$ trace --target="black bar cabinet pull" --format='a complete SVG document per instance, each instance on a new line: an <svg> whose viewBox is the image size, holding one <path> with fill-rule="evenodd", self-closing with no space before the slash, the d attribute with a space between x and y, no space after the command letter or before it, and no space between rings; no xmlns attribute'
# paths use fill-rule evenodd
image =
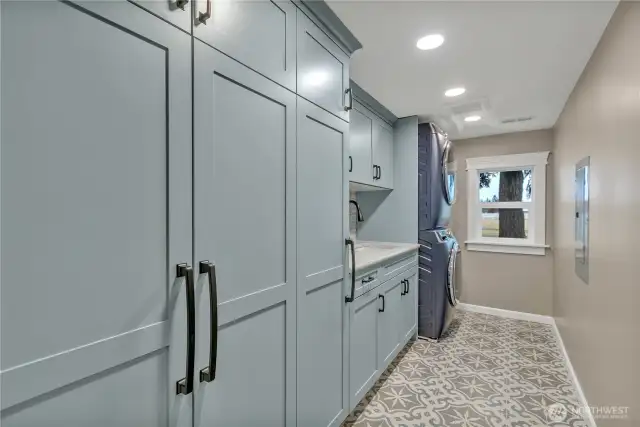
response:
<svg viewBox="0 0 640 427"><path fill-rule="evenodd" d="M193 387L195 348L195 307L194 284L193 270L191 266L186 263L177 264L176 278L180 278L185 277L187 308L187 346L186 369L186 376L177 382L177 394L188 395L192 393Z"/></svg>
<svg viewBox="0 0 640 427"><path fill-rule="evenodd" d="M380 294L379 294L378 298L381 299L382 299L382 308L377 311L381 312L384 312L385 310L385 299L384 295Z"/></svg>
<svg viewBox="0 0 640 427"><path fill-rule="evenodd" d="M353 170L353 161L352 156L349 156L350 165L349 168L349 172L352 172Z"/></svg>
<svg viewBox="0 0 640 427"><path fill-rule="evenodd" d="M373 165L373 178L374 180L377 179L377 167L378 167L377 165Z"/></svg>
<svg viewBox="0 0 640 427"><path fill-rule="evenodd" d="M345 303L349 303L354 301L355 293L355 280L356 282L355 273L355 248L353 240L349 239L345 239L345 244L350 246L351 256L351 291L350 296L345 296Z"/></svg>
<svg viewBox="0 0 640 427"><path fill-rule="evenodd" d="M208 261L201 261L199 264L199 273L208 275L210 302L210 348L208 366L200 370L199 377L201 382L211 382L215 379L216 373L217 351L218 329L217 292L217 287L216 272L214 264Z"/></svg>
<svg viewBox="0 0 640 427"><path fill-rule="evenodd" d="M378 179L381 179L381 168L382 167L378 166Z"/></svg>
<svg viewBox="0 0 640 427"><path fill-rule="evenodd" d="M410 288L410 282L409 280L405 280L406 284L406 290L405 294L409 294Z"/></svg>
<svg viewBox="0 0 640 427"><path fill-rule="evenodd" d="M401 282L402 286L401 296L404 296L406 293L406 280L402 280Z"/></svg>
<svg viewBox="0 0 640 427"><path fill-rule="evenodd" d="M185 10L185 6L187 5L189 0L176 0L176 7L184 11Z"/></svg>

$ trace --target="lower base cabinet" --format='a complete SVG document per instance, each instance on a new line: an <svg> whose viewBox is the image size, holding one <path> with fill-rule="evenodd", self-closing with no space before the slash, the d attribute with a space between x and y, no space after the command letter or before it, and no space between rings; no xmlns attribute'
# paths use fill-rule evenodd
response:
<svg viewBox="0 0 640 427"><path fill-rule="evenodd" d="M399 322L400 331L400 337L403 343L404 342L408 341L415 332L417 325L417 307L418 285L418 275L417 268L415 268L405 275L405 286L401 296L401 308L402 321Z"/></svg>
<svg viewBox="0 0 640 427"><path fill-rule="evenodd" d="M403 287L403 283L400 278L395 278L380 286L378 296L380 303L380 311L378 333L378 351L379 365L381 372L389 365L396 355L400 342L400 331L399 324L403 321L401 312L402 306L401 295Z"/></svg>
<svg viewBox="0 0 640 427"><path fill-rule="evenodd" d="M378 352L378 332L380 303L377 292L373 290L356 299L350 306L350 350L349 354L350 374L349 404L352 409L362 398L377 380L379 371Z"/></svg>
<svg viewBox="0 0 640 427"><path fill-rule="evenodd" d="M349 317L349 404L351 411L371 388L404 346L415 333L417 322L417 267L413 267L357 298L350 304Z"/></svg>

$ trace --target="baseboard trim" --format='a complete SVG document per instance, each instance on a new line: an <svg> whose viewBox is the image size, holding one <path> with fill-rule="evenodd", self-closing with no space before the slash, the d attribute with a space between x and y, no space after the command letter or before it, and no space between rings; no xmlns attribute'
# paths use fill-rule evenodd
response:
<svg viewBox="0 0 640 427"><path fill-rule="evenodd" d="M554 319L552 326L556 337L564 357L568 371L578 395L579 400L582 407L582 414L590 427L597 427L595 420L592 413L588 408L590 408L588 404L587 400L571 362L559 330Z"/></svg>
<svg viewBox="0 0 640 427"><path fill-rule="evenodd" d="M523 312L514 311L490 307L463 303L460 303L456 306L462 310L503 317L537 322L546 324L555 325L553 317L549 316Z"/></svg>
<svg viewBox="0 0 640 427"><path fill-rule="evenodd" d="M570 376L577 393L581 406L582 414L590 427L597 427L593 414L588 410L589 406L587 400L571 362L562 338L554 318L551 316L547 316L530 313L514 311L463 303L459 303L457 306L460 310L492 315L506 318L510 318L537 322L551 325L553 329L555 336L563 355Z"/></svg>

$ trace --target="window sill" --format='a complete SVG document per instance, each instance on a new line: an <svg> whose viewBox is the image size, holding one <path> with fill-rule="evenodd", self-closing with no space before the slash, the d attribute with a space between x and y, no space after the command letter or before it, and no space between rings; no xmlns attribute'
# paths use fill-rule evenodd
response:
<svg viewBox="0 0 640 427"><path fill-rule="evenodd" d="M490 252L499 253L520 254L544 256L549 245L544 245L529 243L508 242L494 241L474 240L465 242L468 251Z"/></svg>

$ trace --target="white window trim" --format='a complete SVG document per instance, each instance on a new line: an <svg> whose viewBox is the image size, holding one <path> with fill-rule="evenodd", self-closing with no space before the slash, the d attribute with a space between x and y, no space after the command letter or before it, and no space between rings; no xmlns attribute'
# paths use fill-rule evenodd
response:
<svg viewBox="0 0 640 427"><path fill-rule="evenodd" d="M546 243L546 168L550 151L544 152L472 158L467 159L468 207L467 217L468 223L468 239L465 243L468 251L477 251L537 255L545 255L545 250L550 247ZM520 169L531 169L533 177L531 202L513 202L481 203L478 196L479 182L479 173L485 171L517 170ZM498 207L529 208L529 234L527 239L497 238L481 237L481 224L482 218L481 211L483 207Z"/></svg>

